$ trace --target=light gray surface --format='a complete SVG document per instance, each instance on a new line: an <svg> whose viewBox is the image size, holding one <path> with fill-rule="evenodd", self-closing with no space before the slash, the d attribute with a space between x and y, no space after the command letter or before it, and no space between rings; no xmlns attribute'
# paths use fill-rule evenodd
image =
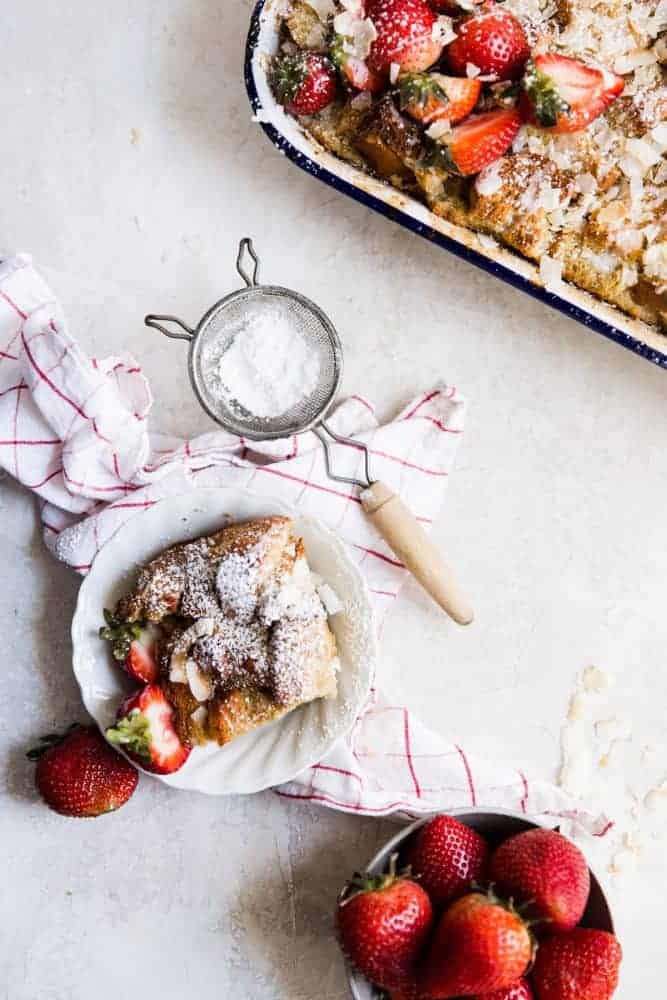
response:
<svg viewBox="0 0 667 1000"><path fill-rule="evenodd" d="M142 329L144 312L173 312L195 321L215 299L236 286L233 264L238 238L252 234L265 260L264 279L295 286L322 305L339 327L346 351L346 389L368 393L386 415L440 373L458 384L471 400L468 427L436 535L476 596L477 625L464 632L444 621L412 584L407 586L384 633L383 680L433 725L492 755L502 755L544 775L556 773L559 729L574 676L590 659L618 674L617 695L634 722L637 740L655 744L664 764L667 621L664 611L666 374L323 187L280 157L251 122L241 83L242 49L250 8L246 0L148 0L144 1L24 0L9 5L0 22L0 103L3 137L0 244L31 251L64 302L73 330L91 354L132 349L151 377L156 395L154 425L188 435L210 427L189 394L183 347ZM340 880L384 841L389 825L285 804L269 794L250 800L211 801L144 781L130 805L114 817L79 823L51 815L36 801L23 751L36 735L81 715L69 661L68 627L78 582L41 549L32 502L5 478L1 491L0 535L5 577L0 599L6 677L0 698L3 768L0 834L5 864L0 907L0 996L5 1000L111 1000L129 989L150 1000L209 994L258 1000L344 1000L344 976L330 932L330 913ZM628 957L622 1000L635 1000L654 985L663 950L663 905L654 888L665 883L664 841L648 838L638 871L618 894L617 917Z"/></svg>

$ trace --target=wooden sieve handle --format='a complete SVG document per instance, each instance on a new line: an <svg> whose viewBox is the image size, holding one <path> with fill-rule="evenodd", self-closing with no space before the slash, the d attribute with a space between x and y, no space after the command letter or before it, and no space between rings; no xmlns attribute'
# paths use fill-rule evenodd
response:
<svg viewBox="0 0 667 1000"><path fill-rule="evenodd" d="M458 624L466 625L473 622L474 614L470 603L458 584L451 568L447 565L414 516L397 494L381 482L376 482L360 494L363 508L371 521L390 547L439 606Z"/></svg>

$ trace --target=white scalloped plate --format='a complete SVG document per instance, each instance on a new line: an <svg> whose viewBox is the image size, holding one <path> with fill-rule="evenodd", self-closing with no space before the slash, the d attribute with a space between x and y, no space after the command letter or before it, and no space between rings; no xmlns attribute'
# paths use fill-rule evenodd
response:
<svg viewBox="0 0 667 1000"><path fill-rule="evenodd" d="M104 607L113 607L120 596L129 590L141 566L169 546L219 530L227 520L241 520L274 515L292 516L298 533L303 537L312 570L334 589L344 608L329 620L336 637L341 664L337 699L316 701L221 748L214 744L195 748L183 768L171 776L157 776L171 786L215 795L252 793L290 780L320 759L350 730L368 697L377 651L377 644L371 598L364 581L341 541L326 527L276 499L257 497L237 488L209 488L166 499L128 521L102 549L82 585L72 625L74 671L87 709L103 730L114 721L117 707L132 685L114 662L105 643L97 637Z"/></svg>

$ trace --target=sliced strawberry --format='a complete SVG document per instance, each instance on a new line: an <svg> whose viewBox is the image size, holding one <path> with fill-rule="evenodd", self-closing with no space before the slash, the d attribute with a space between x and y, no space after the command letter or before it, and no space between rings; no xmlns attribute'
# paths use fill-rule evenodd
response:
<svg viewBox="0 0 667 1000"><path fill-rule="evenodd" d="M437 16L424 0L370 0L367 9L368 15L374 24L377 34L368 59L370 69L380 74L388 73L393 63L405 71L418 72L425 70L435 64L442 54L443 44L434 34Z"/></svg>
<svg viewBox="0 0 667 1000"><path fill-rule="evenodd" d="M112 654L130 676L141 683L152 683L158 679L159 671L157 660L157 638L155 628L140 622L131 623L125 621L107 609L103 609L106 623L99 631L99 637L112 643Z"/></svg>
<svg viewBox="0 0 667 1000"><path fill-rule="evenodd" d="M303 52L297 54L284 56L275 61L272 76L272 85L277 98L289 113L298 116L315 114L328 106L335 99L337 82L334 68L330 60L321 55Z"/></svg>
<svg viewBox="0 0 667 1000"><path fill-rule="evenodd" d="M152 641L147 645L139 640L133 640L127 657L123 665L127 673L132 677L142 683L155 683L159 677L159 669L156 654L155 645Z"/></svg>
<svg viewBox="0 0 667 1000"><path fill-rule="evenodd" d="M118 712L116 725L106 730L107 740L113 745L123 750L144 769L161 774L169 774L181 769L192 749L182 743L173 725L173 709L161 688L150 683L124 701Z"/></svg>
<svg viewBox="0 0 667 1000"><path fill-rule="evenodd" d="M556 133L567 133L581 131L606 110L624 88L624 78L603 67L588 65L576 59L556 53L537 54L528 64L522 83L523 91L520 104L525 119L531 123Z"/></svg>
<svg viewBox="0 0 667 1000"><path fill-rule="evenodd" d="M476 104L481 92L481 81L471 78L449 77L439 73L410 73L402 76L399 81L399 92L401 108L414 118L427 125L437 120L445 120L454 123L462 120L470 113Z"/></svg>
<svg viewBox="0 0 667 1000"><path fill-rule="evenodd" d="M331 56L333 61L338 67L346 82L354 89L360 91L367 91L373 93L379 93L385 88L385 81L383 77L369 68L365 61L346 52L342 43L342 39L339 37L334 40L331 50Z"/></svg>
<svg viewBox="0 0 667 1000"><path fill-rule="evenodd" d="M446 61L455 75L466 76L469 63L476 66L482 76L491 76L499 82L519 78L530 55L530 47L524 30L518 18L510 12L501 8L492 8L463 20L457 30L457 38L446 48Z"/></svg>
<svg viewBox="0 0 667 1000"><path fill-rule="evenodd" d="M499 159L510 147L522 124L520 112L514 107L470 116L461 124L457 126L437 144L433 147L427 163L441 166L450 171L462 175L471 175L479 173L482 169Z"/></svg>

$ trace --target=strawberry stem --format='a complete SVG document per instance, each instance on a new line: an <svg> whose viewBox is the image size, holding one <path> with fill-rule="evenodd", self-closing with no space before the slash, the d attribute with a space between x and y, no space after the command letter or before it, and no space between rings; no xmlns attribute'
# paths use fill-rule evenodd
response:
<svg viewBox="0 0 667 1000"><path fill-rule="evenodd" d="M150 761L151 733L149 721L144 714L137 710L134 710L118 721L115 727L108 728L105 733L107 739L112 745L126 750Z"/></svg>
<svg viewBox="0 0 667 1000"><path fill-rule="evenodd" d="M53 733L40 737L40 746L32 748L26 752L26 756L29 760L36 761L48 751L59 745L73 732L80 727L80 723L72 723L63 734Z"/></svg>
<svg viewBox="0 0 667 1000"><path fill-rule="evenodd" d="M146 624L138 622L131 623L123 620L110 610L105 608L103 612L106 624L99 629L99 637L112 643L112 654L117 661L124 662L129 654L132 642L141 638Z"/></svg>

